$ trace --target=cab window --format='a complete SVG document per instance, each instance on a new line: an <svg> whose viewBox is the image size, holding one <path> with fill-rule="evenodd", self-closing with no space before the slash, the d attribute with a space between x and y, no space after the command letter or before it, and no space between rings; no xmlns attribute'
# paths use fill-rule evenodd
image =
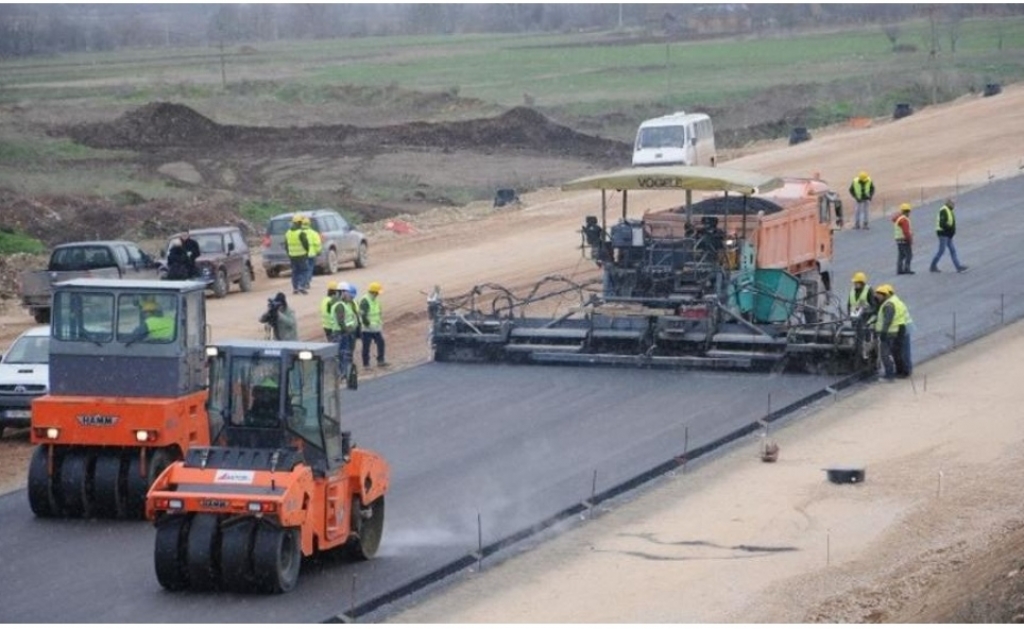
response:
<svg viewBox="0 0 1024 629"><path fill-rule="evenodd" d="M54 295L51 332L53 337L63 341L85 341L99 343L112 341L114 321L114 295L107 293L78 293L58 290Z"/></svg>
<svg viewBox="0 0 1024 629"><path fill-rule="evenodd" d="M172 294L123 293L118 297L117 339L122 342L169 343L177 339L178 305L177 295Z"/></svg>

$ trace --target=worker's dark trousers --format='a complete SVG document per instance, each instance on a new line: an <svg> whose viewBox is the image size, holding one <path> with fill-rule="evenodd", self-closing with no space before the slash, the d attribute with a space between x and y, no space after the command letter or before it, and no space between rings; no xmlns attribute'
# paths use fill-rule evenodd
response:
<svg viewBox="0 0 1024 629"><path fill-rule="evenodd" d="M347 378L349 373L349 369L352 363L356 335L348 333L337 332L334 336L334 341L338 344L339 352L339 371L342 378Z"/></svg>
<svg viewBox="0 0 1024 629"><path fill-rule="evenodd" d="M879 337L879 355L883 368L883 376L888 379L892 379L896 376L895 358L897 338L895 334L881 334Z"/></svg>
<svg viewBox="0 0 1024 629"><path fill-rule="evenodd" d="M289 257L291 272L291 282L293 290L293 294L306 287L306 273L308 266L308 258L304 256L300 257Z"/></svg>
<svg viewBox="0 0 1024 629"><path fill-rule="evenodd" d="M906 274L911 272L912 248L910 244L904 241L897 241L897 274Z"/></svg>
<svg viewBox="0 0 1024 629"><path fill-rule="evenodd" d="M378 364L385 363L385 341L382 332L378 331L363 331L361 335L361 355L363 367L370 367L371 342L376 344L376 359Z"/></svg>
<svg viewBox="0 0 1024 629"><path fill-rule="evenodd" d="M894 365L895 375L899 377L908 377L911 373L912 367L910 361L910 343L909 332L905 325L901 325L896 334L891 349Z"/></svg>

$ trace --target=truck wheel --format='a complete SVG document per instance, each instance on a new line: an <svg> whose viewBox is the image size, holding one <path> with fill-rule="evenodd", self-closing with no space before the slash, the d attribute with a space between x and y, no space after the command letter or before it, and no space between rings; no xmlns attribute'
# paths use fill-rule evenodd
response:
<svg viewBox="0 0 1024 629"><path fill-rule="evenodd" d="M271 525L262 525L257 528L252 555L253 567L256 586L263 592L274 593L282 593L291 591L297 582L301 564L301 552L297 530L292 528L278 528Z"/></svg>
<svg viewBox="0 0 1024 629"><path fill-rule="evenodd" d="M265 269L267 277L272 279L280 277L281 272L280 268L276 267L270 267Z"/></svg>
<svg viewBox="0 0 1024 629"><path fill-rule="evenodd" d="M73 450L67 453L61 466L60 476L60 491L64 506L65 515L72 517L79 517L90 518L93 513L93 480L92 475L95 464L95 457L93 453L87 450Z"/></svg>
<svg viewBox="0 0 1024 629"><path fill-rule="evenodd" d="M358 248L357 256L355 260L355 267L360 269L366 267L368 259L368 248L366 242L361 242Z"/></svg>
<svg viewBox="0 0 1024 629"><path fill-rule="evenodd" d="M188 530L188 518L183 516L176 516L163 519L157 526L157 532L154 550L154 562L157 579L161 586L172 591L185 590L188 586L188 575L185 569L184 553Z"/></svg>
<svg viewBox="0 0 1024 629"><path fill-rule="evenodd" d="M336 249L332 248L328 250L327 258L326 273L332 275L336 273L339 269L339 264Z"/></svg>
<svg viewBox="0 0 1024 629"><path fill-rule="evenodd" d="M222 530L221 536L220 557L220 571L223 584L225 589L236 592L245 592L251 590L253 585L253 575L252 556L256 521L252 519L244 519Z"/></svg>
<svg viewBox="0 0 1024 629"><path fill-rule="evenodd" d="M174 460L166 450L152 449L147 452L147 467L145 476L140 471L141 449L136 449L127 457L126 470L126 484L125 509L126 517L130 519L143 519L145 515L146 495L153 482Z"/></svg>
<svg viewBox="0 0 1024 629"><path fill-rule="evenodd" d="M253 271L247 264L243 268L239 283L240 290L243 292L249 292L252 290L253 280Z"/></svg>
<svg viewBox="0 0 1024 629"><path fill-rule="evenodd" d="M229 286L226 273L223 269L219 269L216 273L216 276L212 286L213 293L218 298L223 298L228 292Z"/></svg>
<svg viewBox="0 0 1024 629"><path fill-rule="evenodd" d="M187 544L185 552L185 562L190 588L199 591L209 591L217 589L220 583L220 578L218 573L219 563L215 556L220 547L218 536L219 523L216 514L199 513L192 518L187 537Z"/></svg>
<svg viewBox="0 0 1024 629"><path fill-rule="evenodd" d="M102 517L115 518L124 518L126 509L125 498L126 485L125 466L121 452L101 452L96 459L93 484L96 514Z"/></svg>
<svg viewBox="0 0 1024 629"><path fill-rule="evenodd" d="M48 473L48 446L40 445L34 451L30 462L28 474L28 497L32 512L38 517L54 517L60 515L61 507L53 490L52 480ZM60 460L59 456L60 448L54 448L54 477L58 477Z"/></svg>
<svg viewBox="0 0 1024 629"><path fill-rule="evenodd" d="M35 321L40 324L46 324L50 322L50 309L36 309L32 313Z"/></svg>
<svg viewBox="0 0 1024 629"><path fill-rule="evenodd" d="M375 556L379 548L382 537L385 511L384 502L384 496L380 496L367 507L363 507L359 498L353 498L352 509L352 527L353 537L349 543L350 554L357 560L369 560Z"/></svg>

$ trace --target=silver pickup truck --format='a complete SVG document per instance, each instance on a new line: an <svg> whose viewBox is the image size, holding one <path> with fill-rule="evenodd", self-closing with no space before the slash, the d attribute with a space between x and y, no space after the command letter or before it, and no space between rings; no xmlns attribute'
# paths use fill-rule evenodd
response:
<svg viewBox="0 0 1024 629"><path fill-rule="evenodd" d="M51 299L51 286L55 283L82 277L103 278L158 278L159 263L151 256L141 251L137 244L127 241L86 241L60 244L53 249L48 266L45 270L23 272L20 277L20 293L22 306L28 309L38 323L48 323L50 319Z"/></svg>

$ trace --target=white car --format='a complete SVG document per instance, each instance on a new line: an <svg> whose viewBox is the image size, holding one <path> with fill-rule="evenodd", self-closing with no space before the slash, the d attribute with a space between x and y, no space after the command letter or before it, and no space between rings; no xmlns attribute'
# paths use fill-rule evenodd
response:
<svg viewBox="0 0 1024 629"><path fill-rule="evenodd" d="M38 326L30 329L21 334L0 359L0 437L5 428L22 428L29 427L31 423L31 404L33 399L47 393L49 381L49 352L50 330L49 326Z"/></svg>

